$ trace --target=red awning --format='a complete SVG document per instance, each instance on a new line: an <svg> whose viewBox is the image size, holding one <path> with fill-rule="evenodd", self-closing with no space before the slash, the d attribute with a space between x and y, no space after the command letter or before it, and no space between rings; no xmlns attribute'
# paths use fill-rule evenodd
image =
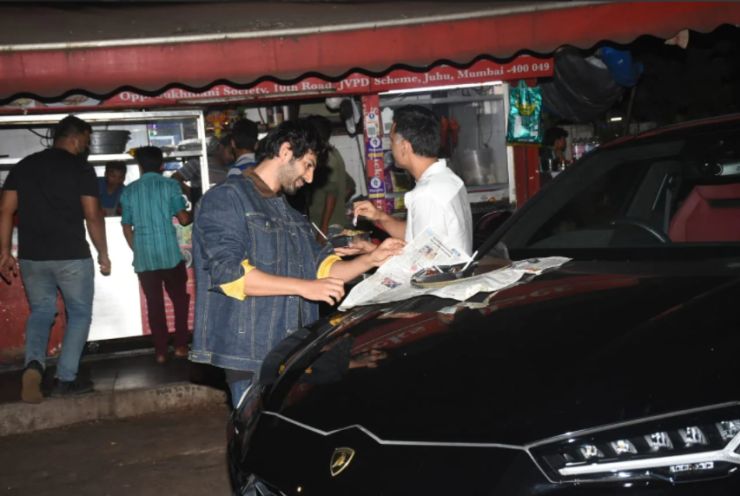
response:
<svg viewBox="0 0 740 496"><path fill-rule="evenodd" d="M333 78L357 71L379 74L393 67L426 67L442 62L464 65L481 56L505 59L523 51L546 54L565 44L588 48L603 40L627 43L644 34L667 38L686 28L707 33L723 23L740 25L740 2L539 2L483 3L429 3L409 2L346 4L296 4L252 2L247 3L199 4L112 5L40 6L0 6L0 102L20 96L54 98L77 92L104 96L123 89L136 89L157 93L172 85L200 90L218 82L247 86L267 77L286 81L313 74Z"/></svg>

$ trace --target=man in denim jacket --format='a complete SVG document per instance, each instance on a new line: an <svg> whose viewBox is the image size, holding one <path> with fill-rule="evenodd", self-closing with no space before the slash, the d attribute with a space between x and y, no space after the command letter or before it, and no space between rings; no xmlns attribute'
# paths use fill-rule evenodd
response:
<svg viewBox="0 0 740 496"><path fill-rule="evenodd" d="M403 245L400 240L388 239L374 251L347 261L340 260L329 243L323 247L317 243L309 222L288 204L283 193L292 194L305 184L312 181L318 155L324 147L312 125L303 119L293 122L285 122L269 134L260 145L257 165L213 188L202 198L196 215L193 232L193 247L196 281L195 327L191 360L224 368L235 408L269 350L293 331L311 323L318 318L318 302L337 303L344 295L344 283L381 264L389 257L399 252Z"/></svg>

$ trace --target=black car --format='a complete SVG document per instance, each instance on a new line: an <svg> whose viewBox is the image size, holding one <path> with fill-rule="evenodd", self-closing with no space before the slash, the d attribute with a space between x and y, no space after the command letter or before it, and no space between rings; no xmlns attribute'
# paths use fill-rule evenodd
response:
<svg viewBox="0 0 740 496"><path fill-rule="evenodd" d="M562 267L495 293L479 294L464 303L427 296L387 304L361 307L325 319L292 335L268 356L260 383L248 392L229 425L229 457L235 492L248 495L584 495L740 495L740 258L740 114L656 130L600 147L564 171L495 231L482 247L478 272L506 254L513 260L560 256L572 258Z"/></svg>

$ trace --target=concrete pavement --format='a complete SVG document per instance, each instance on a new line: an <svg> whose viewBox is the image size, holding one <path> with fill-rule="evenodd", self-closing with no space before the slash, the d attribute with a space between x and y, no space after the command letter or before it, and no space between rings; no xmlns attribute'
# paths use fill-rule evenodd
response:
<svg viewBox="0 0 740 496"><path fill-rule="evenodd" d="M188 496L226 496L232 494L229 483L226 454L226 423L230 409L224 403L126 418L82 423L62 428L51 429L18 435L0 437L0 494L8 496L160 496L165 495Z"/></svg>
<svg viewBox="0 0 740 496"><path fill-rule="evenodd" d="M137 352L118 353L83 358L79 375L91 378L95 384L95 392L86 394L57 398L46 398L41 404L27 404L20 401L20 378L23 371L19 368L0 371L0 436L26 433L84 422L108 419L119 419L160 412L226 403L227 397L222 375L217 369L191 363L183 359L173 359L163 365L156 364L151 350L141 350ZM49 367L44 375L44 388L50 390L53 379L53 367Z"/></svg>

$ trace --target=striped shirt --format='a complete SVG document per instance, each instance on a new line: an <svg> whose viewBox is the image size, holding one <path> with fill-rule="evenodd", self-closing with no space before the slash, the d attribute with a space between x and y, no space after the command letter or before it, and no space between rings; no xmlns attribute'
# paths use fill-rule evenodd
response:
<svg viewBox="0 0 740 496"><path fill-rule="evenodd" d="M136 273L171 268L177 265L183 258L178 243L173 218L178 212L187 208L178 183L157 173L150 172L144 174L125 188L120 199L122 207L122 224L132 225L134 229L134 269Z"/></svg>

